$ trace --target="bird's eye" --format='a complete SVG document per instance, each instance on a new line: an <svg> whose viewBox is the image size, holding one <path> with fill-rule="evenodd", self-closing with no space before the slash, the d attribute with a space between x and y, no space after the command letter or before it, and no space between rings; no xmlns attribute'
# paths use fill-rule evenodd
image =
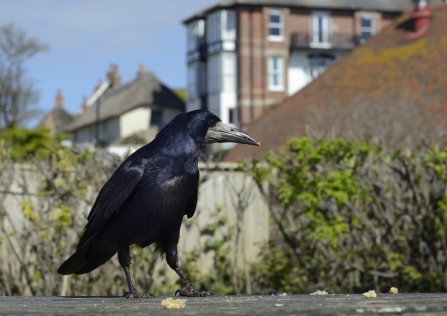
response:
<svg viewBox="0 0 447 316"><path fill-rule="evenodd" d="M214 127L216 125L217 121L213 118L212 117L209 121L208 119L208 123L209 127Z"/></svg>

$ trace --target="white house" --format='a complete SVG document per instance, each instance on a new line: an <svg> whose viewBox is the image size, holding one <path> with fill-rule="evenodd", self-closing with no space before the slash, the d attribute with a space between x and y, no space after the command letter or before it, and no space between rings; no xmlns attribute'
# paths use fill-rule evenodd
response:
<svg viewBox="0 0 447 316"><path fill-rule="evenodd" d="M161 128L177 115L185 111L185 105L174 92L163 84L151 72L145 71L141 66L137 78L121 86L117 69L112 67L108 74L108 80L98 86L94 94L84 105L84 111L71 122L65 129L68 132L73 133L73 143L87 143L95 141L107 145L114 143L132 136L142 140L146 143L152 140Z"/></svg>

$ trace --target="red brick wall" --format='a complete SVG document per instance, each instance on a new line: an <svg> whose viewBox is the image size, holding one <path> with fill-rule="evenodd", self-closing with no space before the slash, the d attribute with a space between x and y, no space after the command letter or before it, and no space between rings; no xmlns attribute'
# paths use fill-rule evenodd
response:
<svg viewBox="0 0 447 316"><path fill-rule="evenodd" d="M279 102L287 96L287 73L290 42L291 34L295 32L310 32L310 10L282 8L284 16L284 40L280 42L273 42L268 40L269 7L257 7L240 5L236 7L237 15L237 22L238 90L237 94L240 123L242 127L259 118L267 108ZM267 67L268 57L273 54L284 56L285 64L284 75L285 73L284 91L276 92L268 90L268 78ZM350 11L332 11L331 16L331 28L334 32L346 34L359 34L359 16ZM384 18L381 14L377 14L376 26L380 29L387 25L394 16L388 15Z"/></svg>

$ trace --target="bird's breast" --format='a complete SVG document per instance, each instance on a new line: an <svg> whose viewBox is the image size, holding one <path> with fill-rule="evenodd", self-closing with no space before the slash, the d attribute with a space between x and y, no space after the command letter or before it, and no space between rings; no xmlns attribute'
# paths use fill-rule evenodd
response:
<svg viewBox="0 0 447 316"><path fill-rule="evenodd" d="M170 189L174 188L182 182L182 177L180 176L175 176L165 181L161 184L161 188L164 189Z"/></svg>

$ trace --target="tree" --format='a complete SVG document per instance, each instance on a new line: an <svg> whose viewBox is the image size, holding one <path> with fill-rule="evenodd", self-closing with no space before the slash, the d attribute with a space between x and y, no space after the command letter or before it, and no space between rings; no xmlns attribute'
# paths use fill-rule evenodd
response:
<svg viewBox="0 0 447 316"><path fill-rule="evenodd" d="M33 82L27 75L24 65L26 61L38 53L47 50L47 46L43 45L37 40L28 36L22 29L17 26L12 24L0 26L0 130L9 128L16 124L26 121L35 115L36 111L33 107L36 103L38 99L38 93L33 88Z"/></svg>

